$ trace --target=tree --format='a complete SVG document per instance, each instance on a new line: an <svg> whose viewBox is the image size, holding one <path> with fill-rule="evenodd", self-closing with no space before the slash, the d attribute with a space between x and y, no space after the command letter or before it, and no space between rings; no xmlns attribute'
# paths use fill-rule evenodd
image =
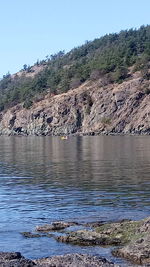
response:
<svg viewBox="0 0 150 267"><path fill-rule="evenodd" d="M23 70L26 71L28 66L26 65L28 64L24 64L23 66Z"/></svg>
<svg viewBox="0 0 150 267"><path fill-rule="evenodd" d="M114 74L114 79L115 81L120 83L121 82L126 78L128 77L128 69L123 66L121 66L117 68Z"/></svg>

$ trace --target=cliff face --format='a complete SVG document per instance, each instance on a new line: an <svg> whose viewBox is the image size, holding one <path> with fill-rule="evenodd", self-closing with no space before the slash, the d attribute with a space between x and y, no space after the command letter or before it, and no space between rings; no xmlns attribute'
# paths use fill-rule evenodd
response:
<svg viewBox="0 0 150 267"><path fill-rule="evenodd" d="M90 81L75 89L61 95L51 96L49 94L41 101L34 103L30 109L26 109L20 104L0 114L0 134L5 134L46 135L57 135L80 134L106 133L104 134L115 133L129 133L150 134L150 93L149 81L143 79L138 72L133 74L131 78L121 84L107 84L104 80L100 79L97 81Z"/></svg>

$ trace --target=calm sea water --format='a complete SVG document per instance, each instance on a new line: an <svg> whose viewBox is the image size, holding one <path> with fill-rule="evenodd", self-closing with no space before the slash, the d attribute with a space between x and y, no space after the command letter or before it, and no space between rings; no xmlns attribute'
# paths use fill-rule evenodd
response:
<svg viewBox="0 0 150 267"><path fill-rule="evenodd" d="M119 220L125 218L140 219L150 215L150 136L98 136L96 137L71 137L67 140L62 140L58 137L0 137L0 251L19 251L25 256L29 258L36 258L67 253L80 252L85 253L98 254L111 259L110 249L97 247L82 247L64 244L56 242L53 238L44 237L31 239L26 239L19 232L34 230L35 226L59 220L85 222Z"/></svg>

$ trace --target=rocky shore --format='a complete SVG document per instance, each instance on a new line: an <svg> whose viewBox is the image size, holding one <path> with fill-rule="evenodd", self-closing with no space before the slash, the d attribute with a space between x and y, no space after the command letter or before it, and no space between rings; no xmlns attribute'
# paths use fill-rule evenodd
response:
<svg viewBox="0 0 150 267"><path fill-rule="evenodd" d="M81 224L74 222L57 222L36 227L33 233L29 232L21 233L26 238L42 237L43 235L54 238L59 242L72 243L70 244L85 246L103 246L101 247L113 246L112 253L115 257L119 257L125 259L130 263L125 266L134 266L135 263L139 266L150 266L150 217L139 221L124 220L117 222L112 222L108 223L100 222ZM41 266L117 266L109 262L105 259L99 258L93 256L73 254L74 255L67 255L37 260L33 262L36 264L50 264L53 262L54 265L38 265ZM73 231L70 227L79 227L79 229ZM59 235L56 233L59 232Z"/></svg>
<svg viewBox="0 0 150 267"><path fill-rule="evenodd" d="M139 71L131 75L130 79L127 80L120 84L113 84L103 79L100 79L96 81L88 81L74 89L62 94L53 96L48 93L42 100L33 103L33 105L28 109L23 108L23 104L19 104L0 113L0 135L50 135L72 135L76 134L81 135L108 134L150 134L150 92L149 81L143 79Z"/></svg>
<svg viewBox="0 0 150 267"><path fill-rule="evenodd" d="M62 242L81 245L82 246L112 246L112 253L115 257L119 257L128 261L124 266L150 266L150 217L139 221L124 220L117 222L113 222L107 223L101 222L80 224L76 222L54 222L51 224L37 226L33 232L25 232L21 233L24 238L39 238L43 236L43 235L51 238L55 238L58 242ZM44 258L33 260L27 259L18 252L0 252L0 266L5 267L28 267L37 266L54 267L96 267L100 266L107 267L117 267L122 266L109 261L102 257L84 254L69 254ZM70 227L81 227L82 225L82 229L72 231ZM59 235L56 233L59 232Z"/></svg>

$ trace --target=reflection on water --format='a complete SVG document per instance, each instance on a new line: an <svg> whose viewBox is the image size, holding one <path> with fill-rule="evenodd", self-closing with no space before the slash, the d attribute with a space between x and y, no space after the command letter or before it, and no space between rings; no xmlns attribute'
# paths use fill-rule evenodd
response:
<svg viewBox="0 0 150 267"><path fill-rule="evenodd" d="M115 220L123 218L130 218L139 219L148 216L150 212L150 138L147 136L140 137L126 136L99 136L95 137L71 137L67 140L62 140L58 137L0 137L0 217L1 215L0 226L1 237L0 244L0 251L5 250L10 251L14 250L21 251L25 256L34 257L53 255L74 251L78 251L104 254L108 254L108 249L96 248L83 248L57 243L56 241L46 238L30 240L25 239L18 233L24 231L31 231L37 224L46 223L57 220L76 220L81 222L103 220Z"/></svg>

